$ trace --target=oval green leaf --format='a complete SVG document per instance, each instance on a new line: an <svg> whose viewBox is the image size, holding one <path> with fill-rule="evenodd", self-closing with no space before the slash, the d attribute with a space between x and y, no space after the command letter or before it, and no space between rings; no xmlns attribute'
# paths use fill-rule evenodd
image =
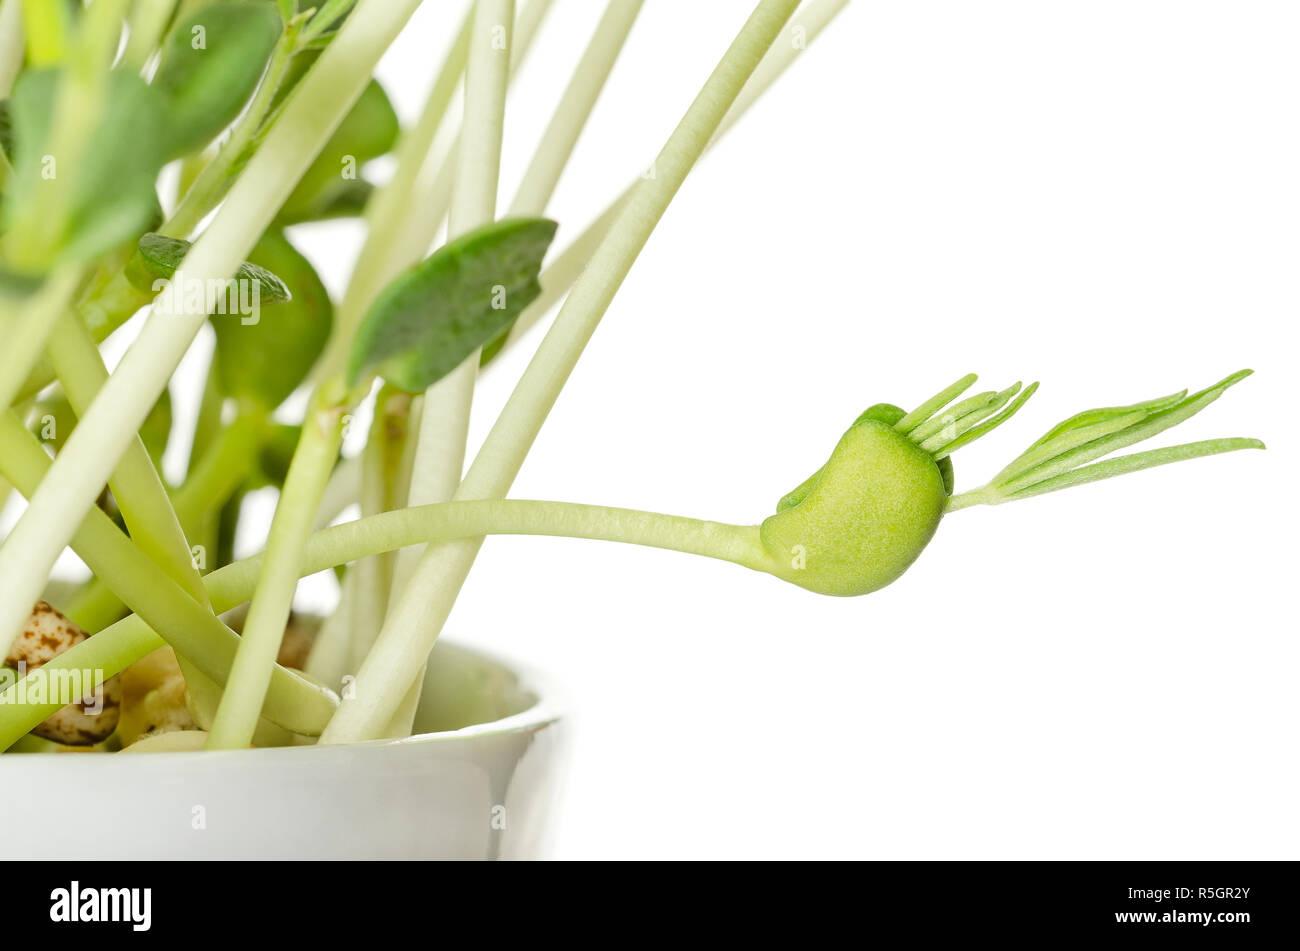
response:
<svg viewBox="0 0 1300 951"><path fill-rule="evenodd" d="M250 255L253 267L281 274L293 292L292 300L259 315L256 321L236 314L213 317L219 357L217 365L223 391L230 396L254 400L271 411L280 404L302 383L320 355L332 329L333 306L327 291L310 262L278 231L267 232Z"/></svg>
<svg viewBox="0 0 1300 951"><path fill-rule="evenodd" d="M371 80L284 204L279 217L285 220L315 220L320 209L328 207L360 181L360 171L367 162L386 154L393 148L400 133L400 122L389 98L378 82ZM302 53L295 57L291 72L280 88L289 90L317 58L314 53Z"/></svg>
<svg viewBox="0 0 1300 951"><path fill-rule="evenodd" d="M155 180L165 161L163 115L157 92L132 73L117 71L111 73L100 119L86 146L83 160L71 169L46 153L60 74L52 69L23 73L10 100L15 171L7 187L5 209L11 221L17 218L25 202L36 201L42 188L71 187L72 195L67 220L60 237L56 258L60 261L89 260L135 238L148 227L158 208Z"/></svg>
<svg viewBox="0 0 1300 951"><path fill-rule="evenodd" d="M556 223L546 219L510 219L486 225L448 244L403 274L382 291L360 324L351 350L348 367L348 385L356 385L367 372L375 371L387 381L408 392L421 392L435 383L508 326L540 292L538 276L543 258L556 232Z"/></svg>
<svg viewBox="0 0 1300 951"><path fill-rule="evenodd" d="M208 4L177 25L167 39L153 86L164 96L168 106L167 154L173 158L191 153L206 145L238 116L255 91L283 29L280 13L273 4L260 2L220 2Z"/></svg>
<svg viewBox="0 0 1300 951"><path fill-rule="evenodd" d="M155 282L171 280L192 246L191 242L150 232L139 240L136 251L126 267L126 274L132 285L142 292L156 293L159 289ZM292 294L284 280L275 273L246 261L239 268L234 279L238 281L254 282L259 285L258 294L261 303L284 303L292 300Z"/></svg>

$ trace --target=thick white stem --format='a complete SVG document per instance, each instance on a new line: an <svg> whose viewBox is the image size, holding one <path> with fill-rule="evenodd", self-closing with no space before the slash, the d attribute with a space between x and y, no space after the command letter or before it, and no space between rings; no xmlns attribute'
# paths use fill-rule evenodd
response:
<svg viewBox="0 0 1300 951"><path fill-rule="evenodd" d="M495 213L505 101L510 66L509 37L514 18L513 0L478 0L467 68L465 119L457 160L457 175L449 222L449 238L455 238L493 220ZM469 414L479 359L477 352L426 392L410 490L410 504L424 504L448 500L459 484L463 470Z"/></svg>

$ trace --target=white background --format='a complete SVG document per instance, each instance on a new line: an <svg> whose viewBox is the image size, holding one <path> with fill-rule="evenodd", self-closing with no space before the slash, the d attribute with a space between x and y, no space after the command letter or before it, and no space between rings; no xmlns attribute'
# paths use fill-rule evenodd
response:
<svg viewBox="0 0 1300 951"><path fill-rule="evenodd" d="M1300 7L1268 2L855 2L687 182L613 304L519 478L514 495L614 504L753 523L823 460L856 413L877 400L912 405L970 369L994 389L1016 379L1044 381L1020 417L955 459L959 488L976 486L1057 420L1078 410L1204 386L1243 366L1258 372L1162 444L1233 434L1263 437L1270 450L1202 460L1013 505L954 514L913 569L892 587L860 600L826 599L740 569L659 552L541 539L489 540L449 626L452 636L534 663L564 684L575 724L571 769L555 850L560 857L1298 857L1297 796L1295 418L1291 405L1296 354L1300 142L1296 121ZM752 6L746 1L649 0L551 206L563 244L656 152ZM595 0L558 0L509 102L501 203L506 204L600 10ZM405 116L414 115L462 5L433 2L415 20L381 72ZM528 358L522 350L486 375L473 423L481 439Z"/></svg>
<svg viewBox="0 0 1300 951"><path fill-rule="evenodd" d="M753 523L826 458L842 430L871 402L914 404L971 369L991 388L1038 379L1042 390L1014 421L956 458L958 489L976 487L1053 423L1075 411L1204 386L1243 366L1258 373L1159 444L1239 434L1264 438L1270 450L1217 457L945 520L932 546L898 583L865 599L826 599L728 565L582 541L490 539L449 625L449 636L534 664L563 685L574 725L570 772L554 849L558 857L1253 858L1300 856L1297 821L1296 422L1293 410L1300 219L1300 143L1296 121L1300 7L1286 2L855 2L688 180L618 295L517 482L514 495L619 505ZM562 247L657 151L749 11L749 0L649 0L551 206ZM558 0L509 102L501 201L505 207L601 8L594 0ZM380 71L404 118L414 118L464 3L427 2ZM360 234L333 224L297 233L339 289ZM480 440L525 364L536 335L483 379L472 432Z"/></svg>
<svg viewBox="0 0 1300 951"><path fill-rule="evenodd" d="M451 636L536 664L564 685L576 729L556 851L560 857L1298 857L1297 670L1294 388L1300 219L1298 7L1264 2L855 2L688 180L613 304L518 480L514 495L620 505L754 523L823 460L857 412L879 400L911 406L971 369L991 387L1038 378L1044 386L1014 421L955 459L959 487L975 487L1056 421L1078 410L1204 386L1243 366L1258 372L1162 443L1235 435L1263 437L1270 450L1211 458L1007 506L954 513L914 568L892 587L862 599L826 599L734 567L665 553L544 539L489 540L448 628ZM655 154L751 8L749 1L649 0L550 208L565 243ZM508 201L601 8L594 0L557 0L509 103L501 203ZM427 3L381 71L404 116L414 116L463 5ZM480 440L528 359L522 350L486 375L473 422Z"/></svg>

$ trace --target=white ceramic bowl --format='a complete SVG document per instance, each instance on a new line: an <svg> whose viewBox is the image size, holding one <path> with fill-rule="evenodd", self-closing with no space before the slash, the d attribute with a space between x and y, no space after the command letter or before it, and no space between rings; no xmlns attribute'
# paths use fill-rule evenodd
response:
<svg viewBox="0 0 1300 951"><path fill-rule="evenodd" d="M243 751L114 755L69 753L0 755L0 813L8 819L0 848L4 859L494 859L535 858L544 855L562 764L562 728L553 690L535 676L463 647L440 643L433 653L436 690L428 691L416 720L417 735L408 739L329 747L307 746Z"/></svg>

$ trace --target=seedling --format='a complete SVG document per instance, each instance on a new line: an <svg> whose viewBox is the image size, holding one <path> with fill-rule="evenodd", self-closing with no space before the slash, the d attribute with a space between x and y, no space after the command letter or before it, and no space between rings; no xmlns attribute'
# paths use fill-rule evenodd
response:
<svg viewBox="0 0 1300 951"><path fill-rule="evenodd" d="M548 3L478 0L454 39L419 120L404 132L372 70L420 0L364 0L43 4L4 0L3 23L23 22L22 42L0 42L0 181L4 182L0 249L0 475L30 502L0 550L0 634L16 677L0 692L0 749L76 746L142 751L349 742L409 734L426 661L486 535L563 535L650 546L729 561L824 595L860 596L894 582L914 563L951 512L1026 498L1145 468L1263 444L1251 439L1222 439L1114 456L1205 409L1248 370L1202 391L1076 414L1050 430L980 488L957 493L952 454L1010 420L1038 385L968 395L970 375L910 410L878 403L855 419L821 467L752 525L732 525L640 511L504 497L566 380L644 244L696 161L846 4L838 0L762 0L644 175L544 268L558 227L545 210L598 94L633 26L640 2L613 0L599 22L507 212L497 213L497 177L509 80L532 41ZM557 318L464 478L466 426L480 363L523 341L522 329L567 293ZM167 397L179 360L206 323L217 340L183 482L165 483L159 461L175 440ZM335 217L363 217L369 234L338 309L285 228ZM289 614L299 578L332 567L341 573L342 603L316 634ZM232 560L247 493L270 486L281 494L262 555ZM111 376L97 346L146 305L151 316ZM93 577L71 591L46 591L52 564L67 545L83 558ZM340 460L344 427L368 407L374 419L359 457ZM93 671L92 698L71 701L48 688L76 671ZM385 183L366 178L366 161L397 150L396 169ZM179 161L179 191L159 202L159 172ZM463 75L465 111L458 131L447 110ZM362 516L329 525L352 502ZM448 237L428 252L446 215Z"/></svg>

